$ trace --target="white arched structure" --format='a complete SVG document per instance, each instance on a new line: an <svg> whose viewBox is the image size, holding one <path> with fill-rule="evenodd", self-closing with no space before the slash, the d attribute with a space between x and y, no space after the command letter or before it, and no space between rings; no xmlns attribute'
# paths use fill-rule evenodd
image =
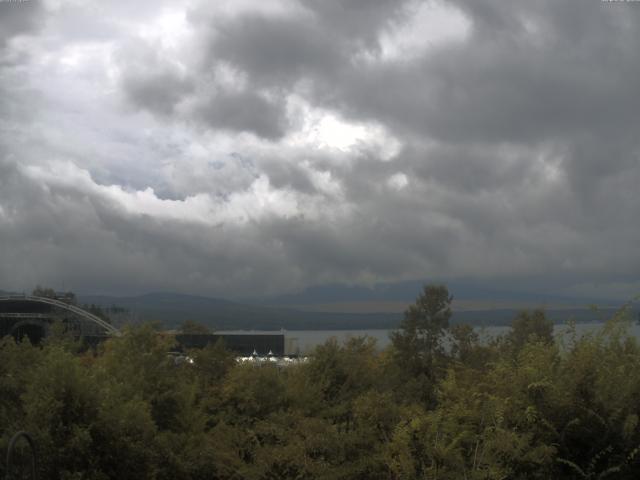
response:
<svg viewBox="0 0 640 480"><path fill-rule="evenodd" d="M7 301L24 301L45 304L53 306L70 312L84 319L94 323L103 328L107 334L115 336L120 336L121 332L112 325L100 318L76 306L55 299L44 297L25 295L12 295L8 296L0 296L0 302ZM16 314L23 316L32 316L32 314Z"/></svg>

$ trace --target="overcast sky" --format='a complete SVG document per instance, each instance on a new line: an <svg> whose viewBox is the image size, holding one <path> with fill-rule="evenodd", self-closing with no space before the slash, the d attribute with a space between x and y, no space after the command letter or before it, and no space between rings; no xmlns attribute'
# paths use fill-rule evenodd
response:
<svg viewBox="0 0 640 480"><path fill-rule="evenodd" d="M230 297L278 294L324 284L368 285L416 279L469 280L533 291L626 298L640 293L640 2L603 2L599 0L472 0L426 1L374 0L231 0L225 1L99 0L0 1L0 289L27 290L39 283L82 292L121 294L165 290Z"/></svg>

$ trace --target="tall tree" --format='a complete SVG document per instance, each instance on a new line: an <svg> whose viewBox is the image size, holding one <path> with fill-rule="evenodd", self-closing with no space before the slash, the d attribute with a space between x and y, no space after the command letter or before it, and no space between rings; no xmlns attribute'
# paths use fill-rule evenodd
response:
<svg viewBox="0 0 640 480"><path fill-rule="evenodd" d="M432 400L431 390L437 377L438 360L444 358L444 351L442 343L443 338L449 326L449 320L452 314L451 303L453 299L445 285L426 285L414 304L405 311L404 318L398 330L392 333L391 338L394 349L395 360L410 377L420 391L419 395L425 400Z"/></svg>
<svg viewBox="0 0 640 480"><path fill-rule="evenodd" d="M553 322L547 318L545 313L542 309L537 309L532 312L526 311L520 312L512 322L511 329L507 336L507 340L515 350L521 349L527 342L532 341L543 342L549 344L553 343Z"/></svg>

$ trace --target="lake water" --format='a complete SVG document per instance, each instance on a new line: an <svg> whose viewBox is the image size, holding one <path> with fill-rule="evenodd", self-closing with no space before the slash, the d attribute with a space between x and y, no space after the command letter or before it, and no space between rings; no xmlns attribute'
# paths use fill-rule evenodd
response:
<svg viewBox="0 0 640 480"><path fill-rule="evenodd" d="M322 344L331 338L335 338L339 342L343 342L350 338L367 336L375 339L378 347L382 349L390 345L389 335L394 330L386 329L372 329L368 330L296 330L268 331L220 331L216 333L272 334L277 333L285 333L285 354L299 353L308 354L317 346ZM509 327L503 326L476 327L481 339L486 339L504 334L509 331ZM576 332L580 335L596 332L604 326L600 323L584 323L576 325ZM555 325L554 330L554 336L561 336L567 329L567 325ZM635 323L630 326L630 331L635 337L640 339L640 325Z"/></svg>

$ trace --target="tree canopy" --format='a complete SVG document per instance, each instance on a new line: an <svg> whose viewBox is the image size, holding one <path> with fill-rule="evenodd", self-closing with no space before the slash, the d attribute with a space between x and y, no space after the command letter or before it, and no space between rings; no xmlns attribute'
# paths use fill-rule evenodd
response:
<svg viewBox="0 0 640 480"><path fill-rule="evenodd" d="M166 354L173 349L172 339L148 325L127 328L121 337L110 339L95 350L84 350L69 337L54 337L40 347L6 338L0 340L0 448L4 451L13 432L26 429L33 434L40 454L39 478L108 480L113 479L325 479L384 480L417 479L637 479L640 473L640 347L624 318L614 318L598 332L581 336L571 329L557 342L543 312L522 312L505 336L481 342L473 328L450 324L452 298L445 286L427 286L411 307L388 349L380 350L371 338L353 338L342 344L333 339L316 348L307 363L285 368L239 364L220 342L190 353L195 363L177 364Z"/></svg>

